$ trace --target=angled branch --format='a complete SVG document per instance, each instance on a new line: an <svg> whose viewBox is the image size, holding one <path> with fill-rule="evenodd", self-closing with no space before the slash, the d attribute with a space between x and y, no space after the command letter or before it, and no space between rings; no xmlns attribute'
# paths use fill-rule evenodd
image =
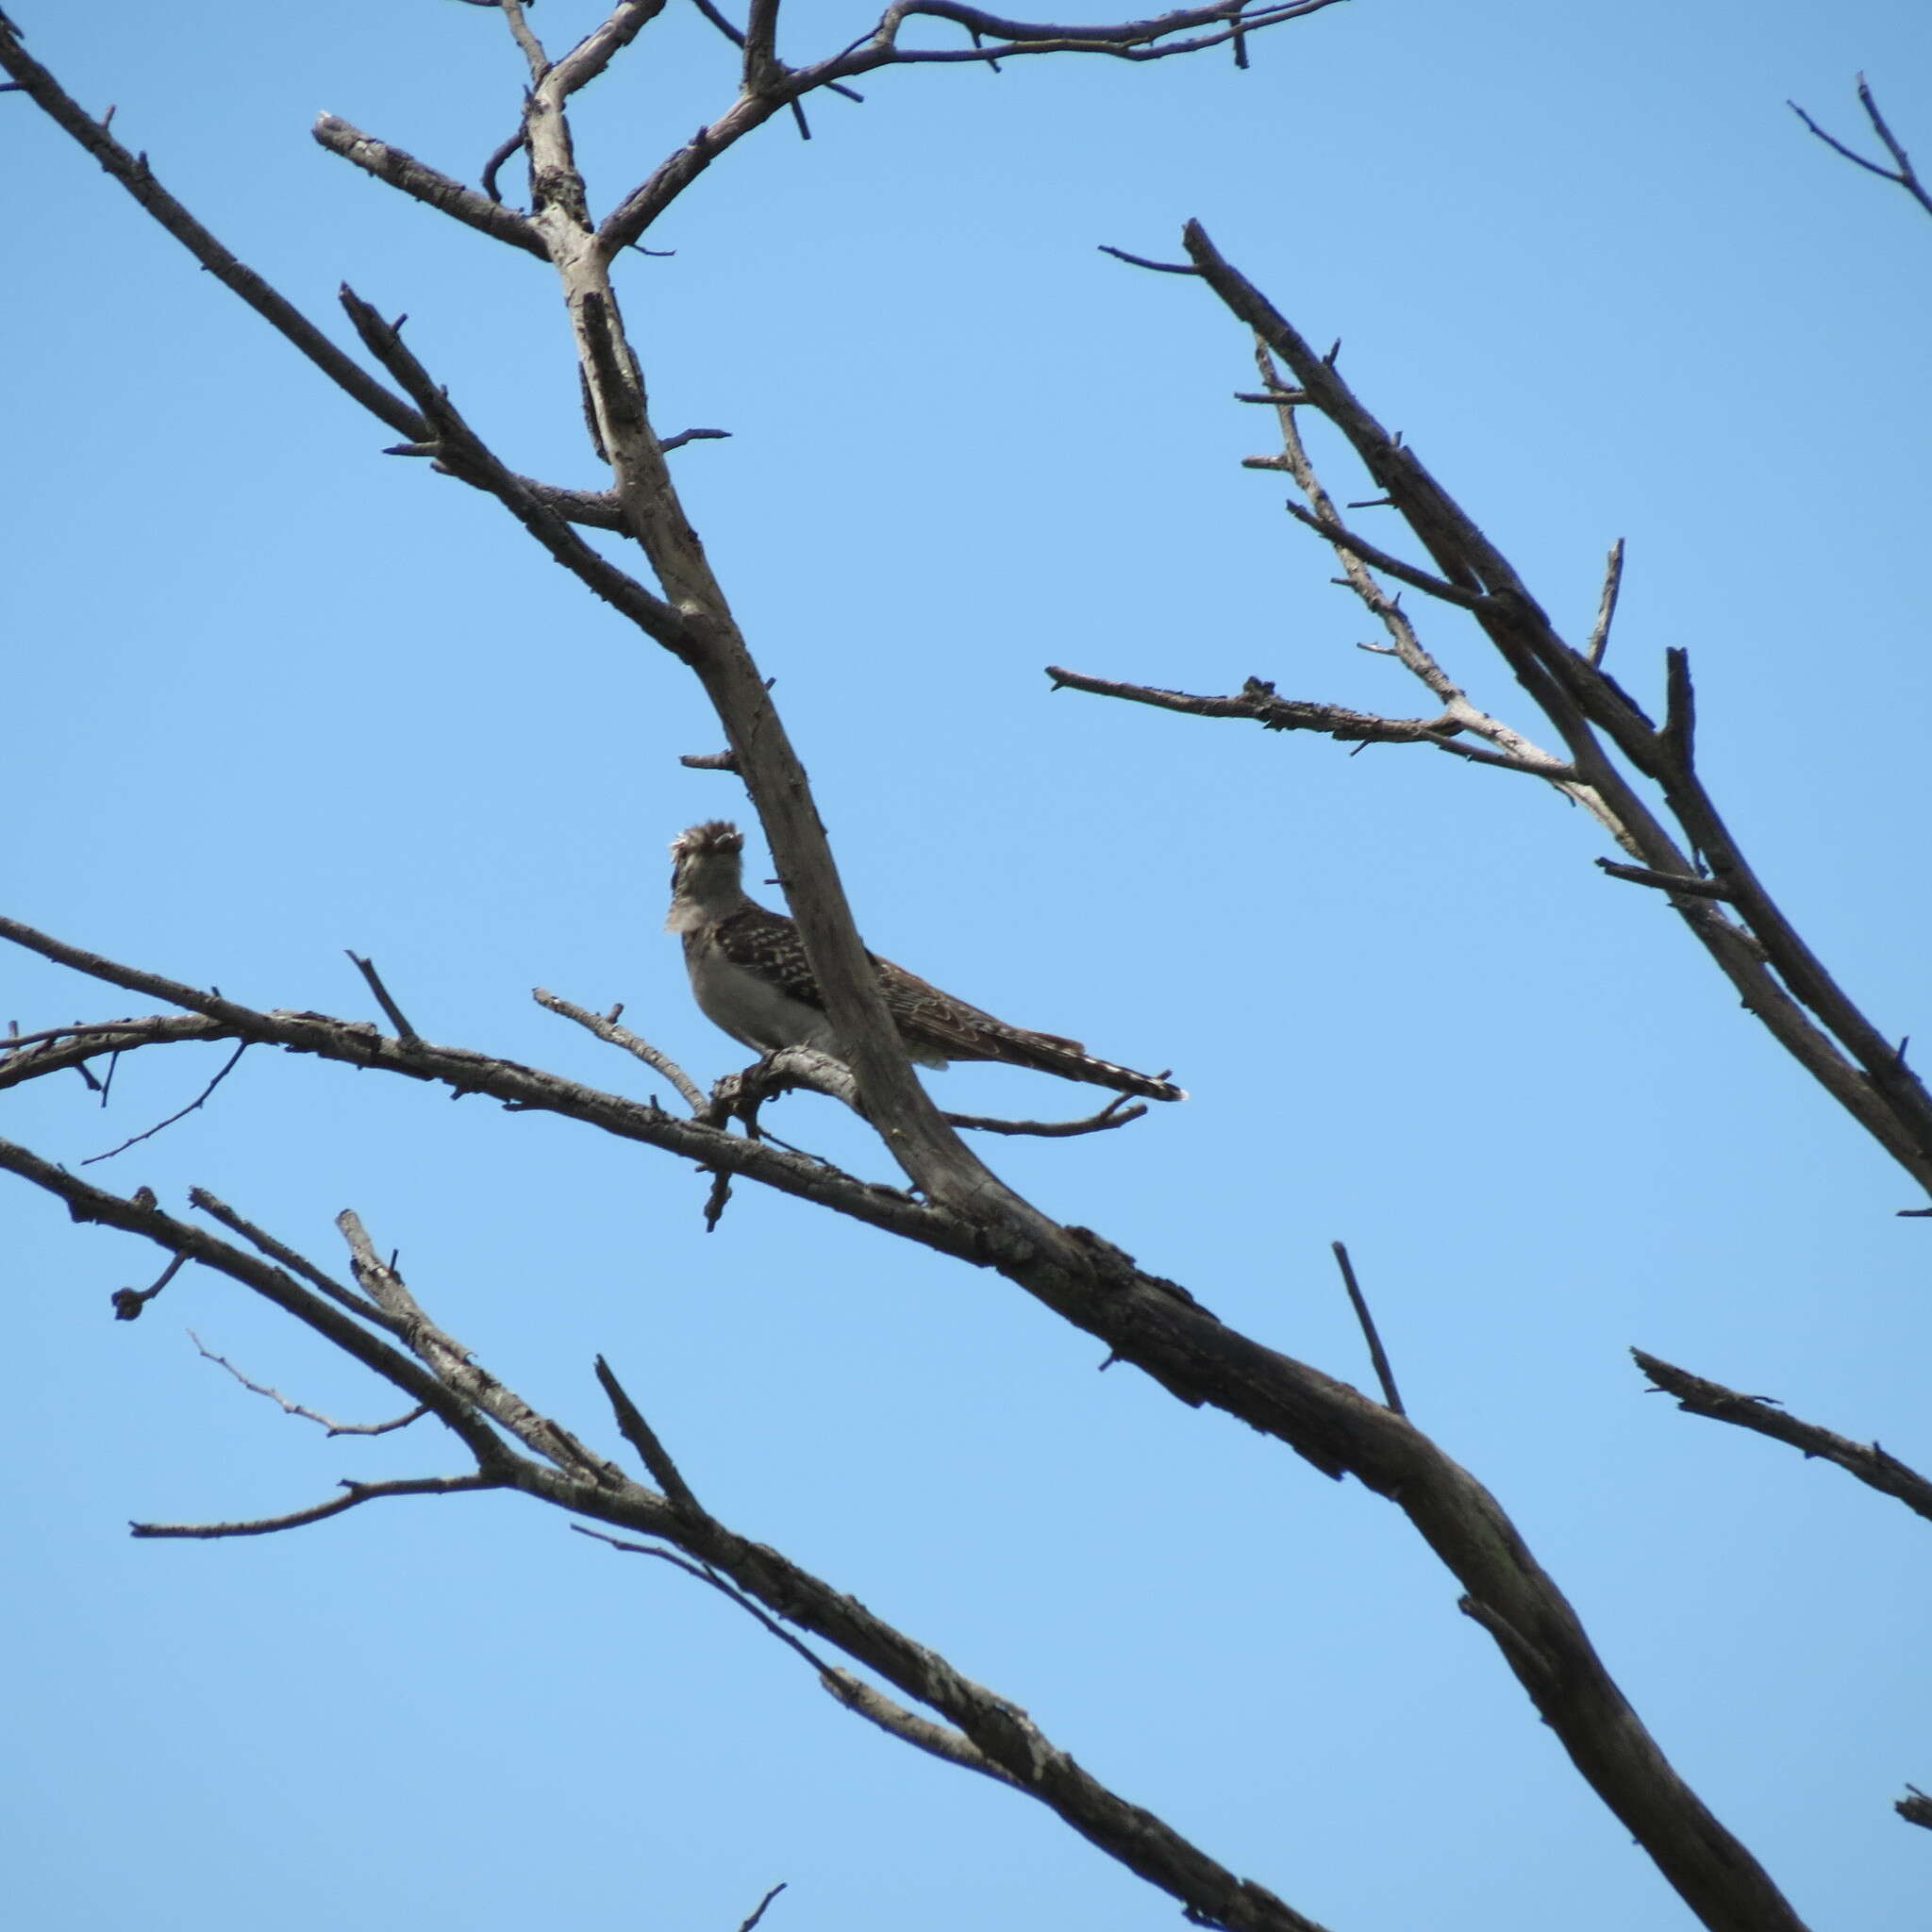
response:
<svg viewBox="0 0 1932 1932"><path fill-rule="evenodd" d="M138 1539L179 1539L207 1541L274 1534L325 1521L372 1500L418 1495L466 1493L503 1488L507 1485L498 1477L477 1474L460 1475L366 1482L343 1480L340 1496L317 1505L268 1518L193 1524L138 1522L129 1524L131 1535Z"/></svg>
<svg viewBox="0 0 1932 1932"><path fill-rule="evenodd" d="M769 119L823 87L857 99L847 82L890 66L998 62L1008 58L1065 53L1104 55L1133 61L1164 59L1243 40L1249 34L1323 10L1338 0L1282 0L1282 5L1248 7L1248 0L1227 0L1141 20L1091 26L1019 21L943 0L893 0L872 28L827 58L792 70L770 57L758 62L743 35L708 0L698 0L706 18L744 53L744 87L736 102L670 156L607 217L597 231L597 245L606 261L638 242L650 225L712 162ZM902 47L898 39L907 21L921 17L948 22L963 29L972 44L955 47Z"/></svg>
<svg viewBox="0 0 1932 1932"><path fill-rule="evenodd" d="M1571 649L1503 556L1409 449L1378 424L1334 368L1217 250L1197 222L1183 230L1188 255L1219 299L1289 368L1291 384L1262 362L1266 390L1287 420L1296 408L1313 407L1334 423L1437 566L1438 580L1461 593L1493 647L1562 738L1574 778L1557 781L1608 827L1634 865L1618 875L1653 883L1699 875L1693 854L1706 861L1735 915L1721 913L1710 891L1673 889L1674 908L1772 1034L1919 1183L1932 1192L1932 1094L1823 965L1756 876L1693 767L1692 692L1683 654L1668 658L1668 709L1660 729L1586 651ZM1327 514L1296 510L1302 520L1361 560L1375 561L1374 550ZM1621 562L1614 552L1592 644L1600 658ZM1675 832L1610 755L1613 750L1657 787ZM1378 567L1412 568L1381 552Z"/></svg>
<svg viewBox="0 0 1932 1932"><path fill-rule="evenodd" d="M1932 1521L1932 1481L1884 1451L1877 1443L1859 1443L1790 1415L1766 1397L1747 1395L1672 1365L1641 1350L1632 1349L1633 1359L1657 1389L1675 1397L1682 1410L1728 1423L1800 1449L1807 1457L1829 1460L1875 1490L1900 1500L1921 1516Z"/></svg>
<svg viewBox="0 0 1932 1932"><path fill-rule="evenodd" d="M1932 196L1917 174L1903 145L1897 141L1878 108L1863 73L1857 76L1857 97L1874 130L1895 164L1891 169L1862 156L1825 131L1794 100L1786 103L1816 138L1858 167L1900 186L1926 211L1932 214Z"/></svg>
<svg viewBox="0 0 1932 1932"><path fill-rule="evenodd" d="M1358 1284L1351 1258L1344 1243L1338 1241L1330 1243L1342 1276L1346 1291L1362 1330L1387 1407L1398 1415L1407 1413L1396 1386L1391 1368L1367 1304Z"/></svg>
<svg viewBox="0 0 1932 1932"><path fill-rule="evenodd" d="M314 1014L263 1014L224 1002L236 1033L558 1112L773 1186L1000 1273L1191 1404L1208 1402L1280 1441L1331 1475L1352 1471L1367 1487L1395 1501L1487 1615L1506 1659L1586 1777L1707 1924L1796 1932L1799 1923L1758 1866L1673 1772L1604 1668L1572 1609L1492 1497L1405 1419L1333 1377L1249 1340L1103 1241L1045 1223L1049 1240L1027 1238L1043 1218L999 1189L974 1217L825 1170L823 1164L486 1056L423 1043L410 1047ZM666 1536L669 1504L646 1520L612 1513L628 1479L573 1443L561 1450L484 1374L394 1300L373 1254L358 1254L358 1281L437 1369L430 1374L280 1273L229 1250L212 1264L267 1276L263 1293L325 1332L461 1432L487 1474L503 1467L500 1440L460 1405L471 1401L559 1467L517 1463L517 1484L621 1526ZM0 1160L91 1217L142 1233L197 1259L224 1246L139 1203L122 1202L2 1141ZM1012 1735L971 1703L953 1705L913 1689L997 1761L1015 1771ZM7 921L0 933L73 964L76 951ZM194 1008L208 997L142 974L149 990ZM800 1619L794 1584L773 1584L785 1615ZM769 1554L733 1542L727 1550L756 1569ZM709 1543L693 1553L746 1582ZM94 959L95 975L125 982L137 976Z"/></svg>
<svg viewBox="0 0 1932 1932"><path fill-rule="evenodd" d="M425 433L424 420L402 400L376 382L251 268L242 263L157 181L143 154L131 153L75 102L22 46L17 30L0 15L0 67L166 230L202 264L355 400L405 437L418 440Z"/></svg>
<svg viewBox="0 0 1932 1932"><path fill-rule="evenodd" d="M1613 543L1607 558L1606 570L1597 613L1584 648L1584 658L1592 667L1600 665L1606 651L1620 591L1625 547L1624 540L1620 537Z"/></svg>
<svg viewBox="0 0 1932 1932"><path fill-rule="evenodd" d="M366 134L337 116L325 112L312 124L311 136L320 145L392 187L475 230L547 261L550 256L540 233L527 218L487 194L466 187L403 150Z"/></svg>
<svg viewBox="0 0 1932 1932"><path fill-rule="evenodd" d="M429 1412L420 1404L401 1416L372 1424L345 1424L288 1398L273 1387L256 1382L223 1356L208 1348L192 1327L188 1333L201 1357L220 1367L244 1389L275 1403L286 1414L312 1422L325 1428L326 1436L373 1436L391 1433L409 1425ZM180 1266L182 1257L176 1257L170 1269Z"/></svg>
<svg viewBox="0 0 1932 1932"><path fill-rule="evenodd" d="M238 1063L249 1044L244 1041L238 1044L234 1052L206 1085L196 1098L152 1126L125 1140L113 1148L82 1160L81 1165L95 1164L116 1157L135 1145L144 1142L203 1106Z"/></svg>
<svg viewBox="0 0 1932 1932"><path fill-rule="evenodd" d="M241 1283L299 1321L375 1374L386 1379L443 1422L477 1457L479 1470L489 1474L501 1459L498 1440L488 1424L474 1416L466 1403L415 1363L330 1301L309 1291L291 1274L160 1210L146 1189L126 1199L99 1189L9 1141L0 1140L0 1165L63 1201L75 1220L120 1228Z"/></svg>
<svg viewBox="0 0 1932 1932"><path fill-rule="evenodd" d="M398 330L344 285L340 299L363 342L421 406L442 461L498 498L551 555L591 591L675 654L685 657L691 647L688 625L681 613L599 555L549 506L530 493L471 429L446 394L403 343Z"/></svg>
<svg viewBox="0 0 1932 1932"><path fill-rule="evenodd" d="M707 1096L694 1080L670 1057L634 1032L617 1023L620 1007L608 1015L595 1014L540 988L532 991L532 998L543 1008L575 1023L607 1042L618 1046L662 1074L676 1090L694 1115L707 1106Z"/></svg>

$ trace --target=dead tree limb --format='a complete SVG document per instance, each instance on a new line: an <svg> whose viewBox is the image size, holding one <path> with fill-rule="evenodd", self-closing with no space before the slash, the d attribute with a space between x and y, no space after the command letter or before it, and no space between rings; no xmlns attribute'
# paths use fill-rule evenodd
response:
<svg viewBox="0 0 1932 1932"><path fill-rule="evenodd" d="M1633 1359L1658 1390L1674 1397L1683 1410L1737 1425L1799 1449L1807 1457L1831 1461L1872 1488L1900 1500L1921 1516L1932 1521L1932 1481L1891 1456L1876 1443L1860 1443L1790 1415L1768 1396L1745 1394L1672 1365L1643 1351L1632 1349Z"/></svg>
<svg viewBox="0 0 1932 1932"><path fill-rule="evenodd" d="M1253 335L1265 390L1282 423L1284 455L1269 464L1291 472L1313 508L1288 507L1335 546L1350 583L1392 636L1389 650L1458 718L1468 702L1374 579L1371 565L1393 559L1342 527L1299 439L1296 412L1312 408L1335 425L1432 562L1433 574L1403 567L1406 576L1467 611L1565 746L1558 760L1472 706L1463 728L1495 742L1515 770L1531 770L1590 810L1635 864L1606 869L1656 887L1767 1029L1924 1190L1932 1194L1932 1096L1895 1045L1844 991L1759 879L1706 786L1693 756L1693 690L1686 654L1667 653L1665 718L1658 724L1600 664L1622 561L1614 551L1596 624L1583 650L1567 643L1505 557L1405 442L1386 430L1335 369L1216 248L1198 223L1188 224L1184 244L1200 278ZM1295 708L1252 678L1240 697L1197 699L1150 687L1126 687L1050 668L1055 681L1196 714L1255 717L1286 728L1330 729L1318 707ZM1442 733L1384 719L1374 734L1394 741L1447 742Z"/></svg>

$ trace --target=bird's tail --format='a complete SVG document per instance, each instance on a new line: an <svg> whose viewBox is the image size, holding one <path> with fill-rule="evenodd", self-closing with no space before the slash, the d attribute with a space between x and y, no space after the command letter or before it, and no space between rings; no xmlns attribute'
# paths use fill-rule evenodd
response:
<svg viewBox="0 0 1932 1932"><path fill-rule="evenodd" d="M998 1045L992 1057L1059 1076L1145 1098L1165 1101L1178 1101L1188 1098L1186 1091L1162 1077L1146 1074L1089 1054L1078 1041L1012 1027L1002 1027L997 1034Z"/></svg>

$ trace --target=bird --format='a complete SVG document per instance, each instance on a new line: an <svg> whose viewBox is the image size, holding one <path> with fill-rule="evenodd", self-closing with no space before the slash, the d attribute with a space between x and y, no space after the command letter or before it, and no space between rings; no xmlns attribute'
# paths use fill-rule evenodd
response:
<svg viewBox="0 0 1932 1932"><path fill-rule="evenodd" d="M708 1019L738 1041L763 1053L799 1044L838 1056L839 1045L795 921L749 898L741 879L743 835L731 822L712 821L689 827L673 841L672 900L664 927L680 935L694 999ZM1178 1102L1187 1093L1170 1082L1091 1055L1074 1040L1014 1026L943 991L891 961L867 953L908 1058L924 1067L943 1068L953 1061L982 1060L1015 1065L1145 1098Z"/></svg>

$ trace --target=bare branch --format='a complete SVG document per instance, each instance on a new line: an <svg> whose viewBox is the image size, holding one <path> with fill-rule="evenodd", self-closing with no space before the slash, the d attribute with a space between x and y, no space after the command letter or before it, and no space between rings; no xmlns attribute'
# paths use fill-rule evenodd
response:
<svg viewBox="0 0 1932 1932"><path fill-rule="evenodd" d="M551 555L591 591L675 654L685 656L691 648L687 624L679 612L585 543L556 511L525 489L464 422L446 394L402 342L399 331L344 285L340 297L365 345L403 385L421 407L442 460L467 480L474 480L498 498Z"/></svg>
<svg viewBox="0 0 1932 1932"><path fill-rule="evenodd" d="M207 1190L196 1188L190 1190L191 1204L237 1233L262 1253L343 1307L364 1319L380 1322L381 1309L332 1277L308 1258L246 1219Z"/></svg>
<svg viewBox="0 0 1932 1932"><path fill-rule="evenodd" d="M145 1290L123 1288L114 1291L110 1298L117 1320L130 1322L140 1318L147 1303L157 1297L187 1263L189 1257L177 1254L171 1258L156 1281Z"/></svg>
<svg viewBox="0 0 1932 1932"><path fill-rule="evenodd" d="M189 1329L189 1337L204 1358L221 1367L245 1389L273 1401L287 1414L308 1420L322 1425L329 1437L352 1435L370 1436L387 1434L408 1426L429 1411L420 1404L399 1417L374 1424L343 1424L311 1408L289 1400L274 1388L255 1382L223 1356L208 1349L194 1330ZM177 1257L169 1271L182 1264L182 1257Z"/></svg>
<svg viewBox="0 0 1932 1932"><path fill-rule="evenodd" d="M1350 1300L1364 1336L1387 1407L1399 1415L1407 1413L1397 1390L1391 1366L1357 1277L1345 1244L1338 1241L1331 1243Z"/></svg>
<svg viewBox="0 0 1932 1932"><path fill-rule="evenodd" d="M1642 867L1628 865L1599 858L1592 861L1609 876L1671 892L1707 900L1727 901L1732 895L1721 882L1702 875L1668 874Z"/></svg>
<svg viewBox="0 0 1932 1932"><path fill-rule="evenodd" d="M913 1713L849 1672L834 1669L822 1673L821 1683L840 1703L891 1735L934 1757L1017 1789L1025 1789L1011 1774L989 1758L959 1731Z"/></svg>
<svg viewBox="0 0 1932 1932"><path fill-rule="evenodd" d="M1932 1192L1932 1094L1828 973L1757 878L1693 768L1691 681L1682 653L1668 657L1669 705L1661 730L1601 667L1561 639L1506 558L1408 449L1380 425L1336 372L1334 351L1324 357L1221 255L1196 222L1183 231L1189 257L1221 300L1291 373L1292 385L1261 358L1267 394L1293 390L1301 403L1277 402L1291 453L1269 467L1294 467L1291 417L1294 407L1314 407L1334 423L1437 566L1433 579L1359 539L1329 514L1289 508L1349 556L1434 590L1443 584L1469 608L1511 672L1554 725L1570 753L1569 769L1557 782L1608 827L1635 865L1628 876L1688 879L1700 872L1691 855L1700 855L1736 916L1725 916L1711 891L1674 891L1671 904L1772 1034L1921 1185ZM1206 702L1090 679L1085 688L1211 715L1256 715L1254 703ZM1674 832L1611 756L1611 748L1660 791ZM1325 729L1319 708L1294 722ZM1458 714L1449 721L1479 733L1482 727ZM1506 743L1506 759L1524 756Z"/></svg>
<svg viewBox="0 0 1932 1932"><path fill-rule="evenodd" d="M1560 784L1575 779L1574 768L1558 760L1484 750L1457 741L1456 735L1471 728L1459 710L1447 710L1434 718L1389 718L1337 706L1280 697L1272 682L1250 677L1239 693L1224 696L1198 695L1096 677L1056 665L1044 667L1055 686L1146 704L1160 708L1207 717L1251 718L1272 731L1309 730L1347 742L1418 742L1466 759L1532 775Z"/></svg>
<svg viewBox="0 0 1932 1932"><path fill-rule="evenodd" d="M753 1932L771 1904L787 1887L787 1883L782 1881L769 1890L754 1910L741 1925L738 1932Z"/></svg>
<svg viewBox="0 0 1932 1932"><path fill-rule="evenodd" d="M346 955L356 966L388 1019L396 1029L398 1037L405 1045L417 1043L420 1037L392 999L371 959L358 956L351 949L344 948Z"/></svg>
<svg viewBox="0 0 1932 1932"><path fill-rule="evenodd" d="M1676 1367L1641 1350L1632 1349L1633 1359L1657 1389L1675 1397L1682 1409L1748 1429L1800 1449L1807 1457L1829 1460L1869 1486L1901 1501L1923 1517L1932 1520L1932 1482L1874 1443L1862 1444L1790 1415L1767 1397L1743 1394Z"/></svg>
<svg viewBox="0 0 1932 1932"><path fill-rule="evenodd" d="M9 1141L0 1140L0 1165L65 1202L74 1219L111 1226L141 1236L174 1254L223 1274L254 1291L436 1414L477 1457L479 1469L492 1471L501 1461L500 1442L488 1424L475 1419L464 1404L415 1363L333 1304L301 1287L291 1275L161 1211L146 1189L126 1199L99 1189Z"/></svg>
<svg viewBox="0 0 1932 1932"><path fill-rule="evenodd" d="M158 183L143 155L134 154L109 136L105 126L89 116L25 51L15 28L0 15L0 68L70 135L210 273L261 316L351 397L405 437L419 439L426 432L423 419L401 399L378 384L254 271L242 262Z"/></svg>
<svg viewBox="0 0 1932 1932"><path fill-rule="evenodd" d="M945 1660L768 1548L748 1543L709 1520L667 1530L651 1524L647 1531L675 1548L658 1548L573 1525L619 1550L669 1563L725 1596L817 1672L827 1691L890 1732L935 1755L1007 1782L1043 1803L1109 1856L1182 1902L1193 1921L1250 1932L1321 1932L1321 1928L1258 1885L1236 1878L1149 1812L1126 1804L1050 1742L1021 1708L961 1675ZM849 1673L837 1670L796 1638L790 1624L827 1640L904 1693L941 1712L959 1736L951 1749L946 1729L900 1711L891 1701L860 1686ZM600 1495L572 1501L560 1491L554 1499L619 1528L639 1528L628 1497Z"/></svg>
<svg viewBox="0 0 1932 1932"><path fill-rule="evenodd" d="M548 261L548 251L540 233L529 221L491 195L469 189L400 149L368 135L331 113L321 113L311 129L312 138L325 148L407 194L484 234Z"/></svg>
<svg viewBox="0 0 1932 1932"><path fill-rule="evenodd" d="M694 1080L670 1057L631 1030L617 1024L615 1015L597 1015L541 988L532 990L532 998L545 1008L570 1020L611 1044L619 1046L663 1075L675 1087L694 1115L704 1110L708 1097Z"/></svg>
<svg viewBox="0 0 1932 1932"><path fill-rule="evenodd" d="M208 1083L194 1100L147 1129L130 1137L112 1149L82 1160L81 1165L95 1164L112 1158L152 1138L203 1106L221 1083L239 1062L249 1042L244 1041L238 1044L234 1052Z"/></svg>
<svg viewBox="0 0 1932 1932"><path fill-rule="evenodd" d="M533 1407L474 1360L473 1352L431 1321L406 1286L392 1260L382 1260L355 1210L345 1209L335 1218L351 1253L352 1268L358 1285L382 1310L406 1345L434 1374L440 1386L453 1392L471 1410L507 1430L535 1455L565 1472L604 1488L619 1487L625 1480L620 1470Z"/></svg>
<svg viewBox="0 0 1932 1932"><path fill-rule="evenodd" d="M747 23L742 41L742 86L747 92L756 93L779 76L780 71L775 53L775 37L780 0L748 0Z"/></svg>
<svg viewBox="0 0 1932 1932"><path fill-rule="evenodd" d="M368 1501L402 1496L465 1493L506 1487L502 1478L478 1474L461 1475L368 1482L343 1480L341 1495L323 1503L275 1517L202 1524L130 1523L130 1533L137 1539L214 1540L272 1534L326 1520Z"/></svg>
<svg viewBox="0 0 1932 1932"><path fill-rule="evenodd" d="M661 1441L601 1354L594 1362L595 1374L611 1405L621 1429L672 1505L681 1514L704 1521L708 1513L702 1507Z"/></svg>
<svg viewBox="0 0 1932 1932"><path fill-rule="evenodd" d="M946 1112L943 1117L955 1128L1013 1136L1050 1138L1069 1138L1124 1127L1149 1112L1146 1105L1121 1093L1094 1114L1075 1120L1053 1122L1008 1119Z"/></svg>
<svg viewBox="0 0 1932 1932"><path fill-rule="evenodd" d="M1904 147L1896 140L1877 107L1863 73L1857 76L1857 96L1873 128L1896 165L1890 169L1862 156L1825 131L1794 100L1787 103L1812 134L1831 149L1858 167L1900 186L1928 212L1932 214L1932 195L1918 175Z"/></svg>
<svg viewBox="0 0 1932 1932"><path fill-rule="evenodd" d="M731 107L670 156L606 218L597 232L597 246L607 261L637 242L658 216L719 157L767 120L821 87L851 93L843 84L883 67L926 64L996 63L1012 57L1063 53L1100 54L1133 61L1162 59L1221 45L1273 25L1322 11L1337 0L1285 0L1246 9L1249 0L1224 0L1140 21L1091 26L1019 22L943 0L893 0L874 26L832 56L795 70L768 63L758 85L747 88ZM922 17L946 21L961 27L974 42L962 47L902 47L898 37L908 20ZM710 4L702 5L707 16L735 45L744 46L744 37Z"/></svg>
<svg viewBox="0 0 1932 1932"><path fill-rule="evenodd" d="M1620 537L1613 543L1607 555L1605 576L1597 613L1584 649L1584 658L1592 666L1600 665L1605 654L1619 595L1625 551L1624 540Z"/></svg>
<svg viewBox="0 0 1932 1932"><path fill-rule="evenodd" d="M1482 595L1444 580L1406 562L1334 521L1320 516L1291 501L1283 505L1289 514L1333 543L1377 570L1437 599L1466 609L1475 609L1483 601Z"/></svg>
<svg viewBox="0 0 1932 1932"><path fill-rule="evenodd" d="M1108 244L1097 244L1100 251L1126 263L1155 272L1179 275L1198 275L1199 272L1192 264L1164 262L1142 257Z"/></svg>

